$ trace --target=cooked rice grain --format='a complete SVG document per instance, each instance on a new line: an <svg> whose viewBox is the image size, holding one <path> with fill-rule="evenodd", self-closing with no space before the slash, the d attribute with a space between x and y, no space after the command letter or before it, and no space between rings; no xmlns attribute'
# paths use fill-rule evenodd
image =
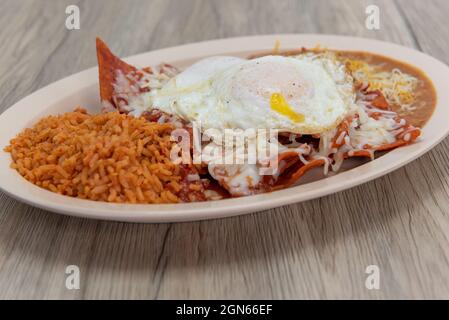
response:
<svg viewBox="0 0 449 320"><path fill-rule="evenodd" d="M174 126L167 124L151 123L142 118L136 118L116 112L105 113L97 115L88 115L84 109L79 108L72 112L44 118L31 128L26 129L10 142L5 151L10 152L13 160L11 166L29 181L41 187L60 194L79 198L120 203L171 203L180 202L177 193L180 189L181 174L179 168L170 161L170 150L173 142L170 141L170 133Z"/></svg>

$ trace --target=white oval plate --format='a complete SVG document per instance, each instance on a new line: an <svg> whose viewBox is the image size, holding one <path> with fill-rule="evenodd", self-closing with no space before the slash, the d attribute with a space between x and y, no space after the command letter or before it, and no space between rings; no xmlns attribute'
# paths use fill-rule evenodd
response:
<svg viewBox="0 0 449 320"><path fill-rule="evenodd" d="M191 44L144 53L125 59L131 63L141 67L166 62L183 67L205 56L218 55L229 55L246 56L251 53L272 49L276 40L279 40L283 50L301 47L312 47L318 44L332 49L365 51L382 54L414 65L425 71L434 83L437 92L438 100L434 114L423 130L421 139L412 145L396 149L377 159L331 177L317 180L309 177L303 181L314 181L283 190L249 197L197 203L153 205L124 205L90 201L62 196L40 188L28 182L9 166L11 161L9 153L0 151L0 188L8 194L22 201L34 206L59 213L82 217L133 222L172 222L227 217L276 207L319 197L353 187L376 178L392 171L419 157L440 142L449 132L447 121L449 117L449 67L435 59L420 52L394 44L374 40L350 37L302 34L304 35L272 35L224 39ZM91 112L98 112L100 107L99 101L97 68L92 68L56 82L26 97L4 112L0 117L0 150L7 146L10 140L23 129L31 125L44 115L61 113L73 110L75 106L84 106ZM92 47L96 42L92 38Z"/></svg>

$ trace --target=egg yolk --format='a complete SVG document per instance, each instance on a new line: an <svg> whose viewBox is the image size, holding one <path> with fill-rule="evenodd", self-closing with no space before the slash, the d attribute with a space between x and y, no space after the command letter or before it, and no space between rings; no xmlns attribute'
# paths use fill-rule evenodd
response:
<svg viewBox="0 0 449 320"><path fill-rule="evenodd" d="M304 115L302 114L297 113L290 107L285 99L282 94L278 93L273 93L271 96L270 101L270 105L272 110L276 111L278 113L287 117L291 120L295 122L303 122L305 119Z"/></svg>

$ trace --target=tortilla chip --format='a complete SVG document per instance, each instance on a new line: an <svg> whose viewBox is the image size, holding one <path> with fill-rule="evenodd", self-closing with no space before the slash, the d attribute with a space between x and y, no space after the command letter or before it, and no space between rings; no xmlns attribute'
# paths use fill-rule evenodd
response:
<svg viewBox="0 0 449 320"><path fill-rule="evenodd" d="M121 71L125 75L126 75L137 70L137 68L133 66L128 64L113 54L105 43L99 38L96 39L97 58L98 60L99 74L100 96L102 101L107 101L117 108L114 97L115 94L114 85L116 79L117 71Z"/></svg>
<svg viewBox="0 0 449 320"><path fill-rule="evenodd" d="M273 190L279 190L284 189L291 186L300 180L301 177L310 170L317 167L321 167L325 165L325 161L322 159L314 159L310 160L307 164L302 163L296 155L296 159L290 162L287 167L284 168L280 175L274 183L272 189Z"/></svg>

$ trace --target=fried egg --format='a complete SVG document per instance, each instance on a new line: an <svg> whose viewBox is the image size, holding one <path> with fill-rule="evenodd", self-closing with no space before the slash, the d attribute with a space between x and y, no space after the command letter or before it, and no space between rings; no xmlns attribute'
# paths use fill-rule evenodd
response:
<svg viewBox="0 0 449 320"><path fill-rule="evenodd" d="M165 112L177 115L185 120L199 124L202 129L217 128L215 129L234 128L244 129L253 128L262 128L302 134L318 134L336 127L354 107L355 96L353 88L353 80L346 71L345 66L336 60L322 55L309 54L291 57L277 56L266 56L249 60L234 57L220 56L203 59L188 68L170 80L160 89L150 92L151 105Z"/></svg>

